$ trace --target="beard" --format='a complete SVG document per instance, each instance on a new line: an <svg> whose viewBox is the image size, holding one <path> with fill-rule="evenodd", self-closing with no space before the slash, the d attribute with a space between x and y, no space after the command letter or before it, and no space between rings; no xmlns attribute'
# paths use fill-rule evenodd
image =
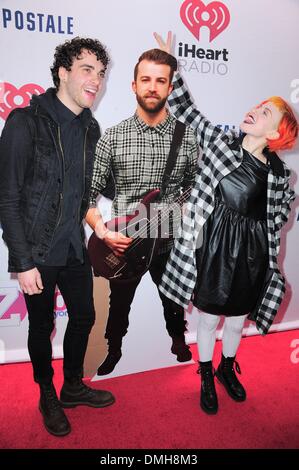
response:
<svg viewBox="0 0 299 470"><path fill-rule="evenodd" d="M166 103L167 99L167 97L165 98L161 98L157 95L147 95L145 98L140 95L139 96L136 92L136 98L139 105L144 111L153 114L157 113L163 109ZM156 98L154 99L156 100L149 104L146 98L148 98L151 97Z"/></svg>

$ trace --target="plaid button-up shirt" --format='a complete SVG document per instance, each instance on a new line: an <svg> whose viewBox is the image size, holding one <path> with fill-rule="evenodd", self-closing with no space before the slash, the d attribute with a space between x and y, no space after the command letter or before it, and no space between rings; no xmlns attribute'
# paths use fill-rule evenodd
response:
<svg viewBox="0 0 299 470"><path fill-rule="evenodd" d="M176 117L196 130L200 146L203 150L201 170L197 174L195 184L185 214L183 228L176 239L164 273L160 287L161 292L182 306L187 307L192 297L196 281L197 272L195 254L204 224L214 210L214 199L215 189L222 178L241 165L243 157L243 150L233 133L225 133L210 123L195 107L179 73L176 73L173 81L174 89L169 100L170 109ZM254 311L250 312L249 318L255 321L258 331L262 334L266 333L271 325L283 298L285 287L285 281L278 268L277 260L280 244L280 230L288 218L291 203L295 197L294 193L289 186L290 171L280 160L276 154L269 154L271 166L268 173L267 190L267 230L269 257L269 269L264 284L261 288L261 294Z"/></svg>
<svg viewBox="0 0 299 470"><path fill-rule="evenodd" d="M133 213L144 194L153 189L161 189L162 179L172 140L175 127L176 119L168 114L164 121L154 127L149 126L136 115L127 119L107 130L99 141L96 147L95 159L91 193L90 205L95 206L97 197L105 189L111 169L115 184L116 194L112 207L114 217ZM170 203L179 197L181 191L193 184L197 170L198 150L198 144L194 130L187 126L177 159L171 174L171 177L162 199L163 203ZM171 250L172 241L162 243L159 252Z"/></svg>

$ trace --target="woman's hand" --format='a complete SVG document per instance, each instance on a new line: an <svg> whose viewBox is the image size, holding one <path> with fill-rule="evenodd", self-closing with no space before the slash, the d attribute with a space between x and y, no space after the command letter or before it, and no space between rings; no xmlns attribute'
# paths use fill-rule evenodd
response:
<svg viewBox="0 0 299 470"><path fill-rule="evenodd" d="M166 43L159 34L155 32L153 34L157 42L160 49L169 54L172 54L172 32L170 31L168 31Z"/></svg>

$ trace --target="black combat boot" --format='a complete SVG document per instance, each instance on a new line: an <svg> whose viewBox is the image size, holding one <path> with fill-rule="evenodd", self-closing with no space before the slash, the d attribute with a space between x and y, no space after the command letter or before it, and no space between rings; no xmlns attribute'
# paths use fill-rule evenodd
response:
<svg viewBox="0 0 299 470"><path fill-rule="evenodd" d="M216 376L218 379L224 386L226 390L230 397L237 401L241 402L246 400L246 392L244 388L238 379L235 373L234 366L238 374L242 374L241 373L240 367L237 361L235 361L235 357L224 357L222 353L221 361L216 372Z"/></svg>
<svg viewBox="0 0 299 470"><path fill-rule="evenodd" d="M115 402L115 398L110 392L101 390L96 390L89 387L83 383L81 374L75 377L67 378L65 377L63 386L61 390L60 397L60 401L61 405L65 408L70 408L81 405L84 405L97 408L105 407L111 405Z"/></svg>
<svg viewBox="0 0 299 470"><path fill-rule="evenodd" d="M170 336L172 337L172 341L171 352L177 356L177 361L180 362L186 362L191 360L192 358L192 354L189 347L186 343L185 340L185 336L183 332L182 334L174 336Z"/></svg>
<svg viewBox="0 0 299 470"><path fill-rule="evenodd" d="M47 384L39 384L40 388L40 394L39 409L43 417L44 424L47 431L53 435L58 436L62 436L66 435L71 432L71 427L69 422L58 400L57 396L56 391L52 382Z"/></svg>
<svg viewBox="0 0 299 470"><path fill-rule="evenodd" d="M97 371L97 375L106 375L112 372L119 361L122 355L121 349L122 343L122 338L117 338L112 339L108 339L108 353L106 357L102 363L99 367Z"/></svg>
<svg viewBox="0 0 299 470"><path fill-rule="evenodd" d="M214 380L215 370L212 366L212 361L208 361L206 362L199 362L199 367L198 372L201 376L201 388L200 405L203 410L208 414L216 414L218 410L218 401L215 386Z"/></svg>

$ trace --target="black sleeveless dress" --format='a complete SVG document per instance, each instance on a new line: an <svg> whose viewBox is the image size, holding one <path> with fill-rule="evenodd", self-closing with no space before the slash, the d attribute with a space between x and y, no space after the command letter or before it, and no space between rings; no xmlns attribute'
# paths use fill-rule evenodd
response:
<svg viewBox="0 0 299 470"><path fill-rule="evenodd" d="M221 180L216 189L215 196L215 209L205 224L203 231L203 246L196 250L197 280L193 297L193 304L202 311L216 315L235 316L248 314L255 306L260 295L268 266L268 250L266 216L268 166L243 149L244 156L241 165L235 170Z"/></svg>

